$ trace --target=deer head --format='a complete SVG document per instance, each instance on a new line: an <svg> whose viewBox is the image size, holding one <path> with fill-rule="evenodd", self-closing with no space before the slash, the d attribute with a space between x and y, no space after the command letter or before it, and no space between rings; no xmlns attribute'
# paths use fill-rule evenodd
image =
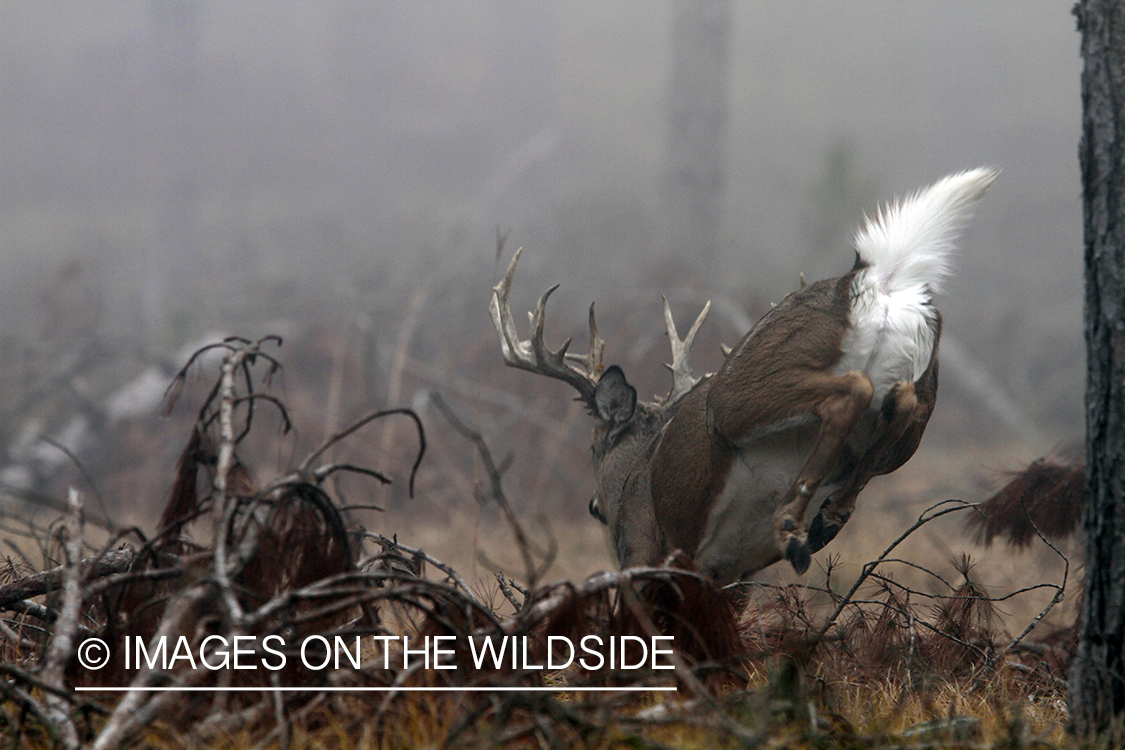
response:
<svg viewBox="0 0 1125 750"><path fill-rule="evenodd" d="M611 528L619 559L625 564L658 556L664 545L658 545L646 470L653 444L677 403L701 381L691 371L689 359L691 345L711 306L708 301L683 339L679 337L668 302L664 298L664 317L672 353L672 385L668 394L651 402L637 400L637 393L619 366L603 367L604 342L598 332L593 303L589 310L589 348L584 356L568 352L572 340L568 338L554 352L544 342L544 324L547 301L558 285L545 290L533 312L529 312L530 339L520 340L509 305L509 293L522 248L516 251L503 278L494 288L489 310L500 339L502 355L506 365L567 382L575 389L594 421L592 448L597 490L590 504L590 513ZM643 524L626 520L643 518ZM639 539L646 542L642 549L637 546Z"/></svg>

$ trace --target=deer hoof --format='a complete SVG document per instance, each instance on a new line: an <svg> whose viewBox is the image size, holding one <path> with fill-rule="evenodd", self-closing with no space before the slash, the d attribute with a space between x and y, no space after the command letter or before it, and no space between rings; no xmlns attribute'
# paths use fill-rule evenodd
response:
<svg viewBox="0 0 1125 750"><path fill-rule="evenodd" d="M833 523L829 524L825 524L822 515L817 515L810 524L808 531L808 542L811 552L815 553L828 544L838 533L842 527L838 524Z"/></svg>
<svg viewBox="0 0 1125 750"><path fill-rule="evenodd" d="M817 552L834 539L848 519L850 514L835 521L825 522L823 514L819 513L809 525L808 534L808 542L812 553Z"/></svg>
<svg viewBox="0 0 1125 750"><path fill-rule="evenodd" d="M808 543L795 538L791 538L788 543L785 550L785 556L799 575L803 575L808 569L811 563L811 551Z"/></svg>

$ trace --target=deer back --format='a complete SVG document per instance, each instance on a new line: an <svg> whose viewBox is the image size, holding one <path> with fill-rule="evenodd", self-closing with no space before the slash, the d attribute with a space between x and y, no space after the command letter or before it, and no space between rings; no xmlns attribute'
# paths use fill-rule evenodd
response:
<svg viewBox="0 0 1125 750"><path fill-rule="evenodd" d="M842 357L842 342L848 329L851 281L855 274L855 269L840 278L815 282L788 295L759 321L739 342L713 378L706 405L708 427L712 433L735 445L748 444L770 433L812 421L813 417L807 407L810 379L833 370Z"/></svg>

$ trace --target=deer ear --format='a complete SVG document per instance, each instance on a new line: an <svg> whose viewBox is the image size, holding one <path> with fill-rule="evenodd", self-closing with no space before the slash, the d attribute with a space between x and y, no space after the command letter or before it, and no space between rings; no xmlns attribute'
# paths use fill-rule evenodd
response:
<svg viewBox="0 0 1125 750"><path fill-rule="evenodd" d="M636 390L627 381L620 367L613 365L606 370L599 380L595 388L594 397L597 417L607 423L617 425L622 424L632 418L637 400Z"/></svg>

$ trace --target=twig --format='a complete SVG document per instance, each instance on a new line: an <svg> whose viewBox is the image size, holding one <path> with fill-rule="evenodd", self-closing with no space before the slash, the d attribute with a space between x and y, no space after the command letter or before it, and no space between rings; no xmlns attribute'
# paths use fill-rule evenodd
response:
<svg viewBox="0 0 1125 750"><path fill-rule="evenodd" d="M515 612L519 613L522 607L521 603L517 600L511 588L506 581L502 570L495 573L502 595L513 605Z"/></svg>
<svg viewBox="0 0 1125 750"><path fill-rule="evenodd" d="M116 532L116 528L106 507L105 500L96 481L79 458L68 448L64 445L47 436L40 436L42 441L63 453L76 467L94 494L101 512L101 518L97 521L112 533Z"/></svg>
<svg viewBox="0 0 1125 750"><path fill-rule="evenodd" d="M502 469L497 466L481 433L468 425L448 406L438 392L434 391L430 394L433 403L446 418L455 430L475 445L488 477L489 491L484 497L491 499L499 506L515 536L525 566L528 583L531 588L535 588L537 582L541 576L553 562L553 553L536 550L530 538L524 529L507 498L502 485ZM537 565L534 550L544 558L542 566Z"/></svg>
<svg viewBox="0 0 1125 750"><path fill-rule="evenodd" d="M340 471L344 471L364 475L375 479L382 484L387 485L392 484L392 480L381 472L369 468L347 463L333 463L319 467L312 475L315 483L320 484L331 475ZM352 509L372 509L382 511L383 507L369 505L365 506L348 506Z"/></svg>
<svg viewBox="0 0 1125 750"><path fill-rule="evenodd" d="M955 590L956 587L951 584L944 578L933 571L923 566L908 560L897 558L888 558L883 560L883 564L897 563L919 571L939 581L950 590ZM881 576L875 575L872 577L881 578Z"/></svg>
<svg viewBox="0 0 1125 750"><path fill-rule="evenodd" d="M576 586L569 584L556 586L554 591L523 607L516 616L502 623L505 634L512 634L517 632L530 630L534 625L553 615L557 609L573 601L573 597L583 598L613 588L619 589L640 580L655 579L674 579L678 577L694 578L702 582L710 582L707 577L694 571L663 567L636 567L614 572L606 571L595 574Z"/></svg>
<svg viewBox="0 0 1125 750"><path fill-rule="evenodd" d="M967 600L982 601L994 604L1004 602L1017 596L1044 588L1055 590L1060 588L1060 584L1045 583L1028 586L1008 593L1001 596L962 596L946 594L933 594L912 588L893 579L873 572L871 578L887 585L893 586L911 594L932 600L945 601L962 601ZM912 566L924 572L931 572L922 566ZM861 603L854 599L851 603ZM896 562L891 559L883 562Z"/></svg>
<svg viewBox="0 0 1125 750"><path fill-rule="evenodd" d="M357 420L347 427L331 436L305 458L298 467L295 474L277 481L271 487L291 480L291 476L302 477L311 474L319 484L332 472L343 469L358 471L372 475L388 484L390 480L379 473L368 470L363 470L347 465L330 464L326 467L321 467L314 471L310 469L313 463L332 446L373 421L385 417L399 414L409 416L414 422L419 436L419 450L411 470L409 482L409 494L413 497L416 476L426 450L426 443L424 427L416 412L408 408L395 408L371 412Z"/></svg>
<svg viewBox="0 0 1125 750"><path fill-rule="evenodd" d="M1049 682L1054 688L1065 695L1068 690L1068 685L1067 681L1059 678L1046 671L1042 671L1013 660L1005 660L1004 665L1005 666L1019 672L1042 678Z"/></svg>
<svg viewBox="0 0 1125 750"><path fill-rule="evenodd" d="M184 574L189 565L176 565L146 570L129 571L118 573L112 573L90 584L87 588L87 596L93 596L125 584L146 580L155 581L176 578Z"/></svg>
<svg viewBox="0 0 1125 750"><path fill-rule="evenodd" d="M525 602L531 597L531 590L522 586L518 582L508 577L507 582L511 587L523 595Z"/></svg>
<svg viewBox="0 0 1125 750"><path fill-rule="evenodd" d="M31 649L38 650L40 643L25 638L19 633L12 629L7 622L0 620L0 635L9 640L13 646L17 648L21 646ZM20 623L20 630L31 627L35 630L46 633L40 628L34 628L34 626L29 626L25 623ZM16 625L13 621L12 625Z"/></svg>
<svg viewBox="0 0 1125 750"><path fill-rule="evenodd" d="M1042 534L1032 518L1028 514L1028 519L1038 537L1053 551L1061 558L1064 564L1063 580L1061 584L1040 584L1057 589L1055 594L1045 607L1032 619L1021 633L1003 648L998 650L986 663L986 668L992 668L998 660L1023 641L1026 637L1051 610L1055 606L1063 599L1069 572L1069 560L1063 553Z"/></svg>
<svg viewBox="0 0 1125 750"><path fill-rule="evenodd" d="M403 379L403 374L409 351L434 280L433 276L427 275L421 284L416 287L412 295L402 322L397 339L388 377L387 402L393 404L399 401ZM395 439L396 429L386 429L383 433L380 447L383 454L389 453Z"/></svg>

